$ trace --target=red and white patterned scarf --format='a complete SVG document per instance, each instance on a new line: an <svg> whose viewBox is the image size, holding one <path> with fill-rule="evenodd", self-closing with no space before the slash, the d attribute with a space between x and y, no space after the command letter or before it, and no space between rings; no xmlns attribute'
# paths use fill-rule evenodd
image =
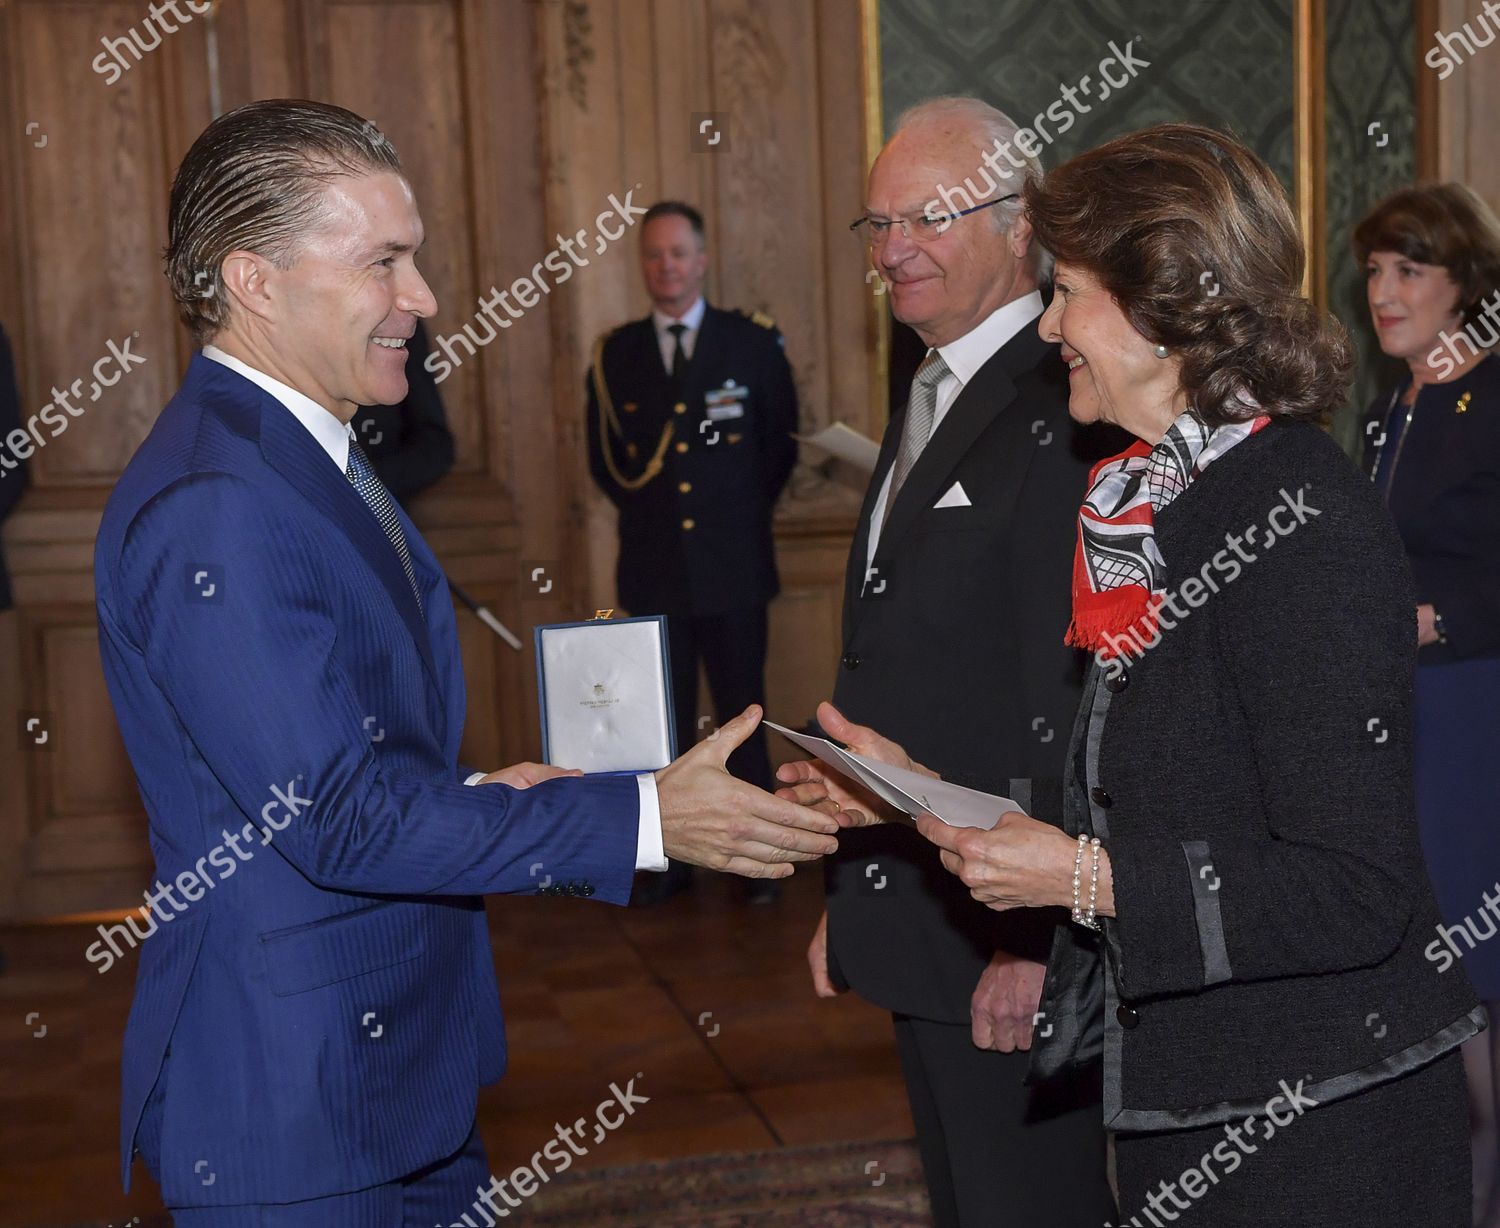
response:
<svg viewBox="0 0 1500 1228"><path fill-rule="evenodd" d="M1119 455L1099 462L1091 472L1089 488L1080 510L1073 583L1073 617L1065 639L1068 644L1108 656L1115 655L1113 640L1136 628L1149 633L1155 630L1156 611L1165 595L1165 565L1154 536L1154 516L1180 494L1213 461L1271 422L1267 414L1249 421L1209 428L1190 410L1177 418L1155 447L1138 440Z"/></svg>

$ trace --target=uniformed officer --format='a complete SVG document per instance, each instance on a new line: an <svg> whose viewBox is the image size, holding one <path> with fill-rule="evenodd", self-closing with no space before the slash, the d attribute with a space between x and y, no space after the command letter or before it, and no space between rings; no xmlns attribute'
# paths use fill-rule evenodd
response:
<svg viewBox="0 0 1500 1228"><path fill-rule="evenodd" d="M587 381L590 472L619 511L618 599L632 615L666 614L670 644L679 749L697 740L697 663L703 661L718 723L755 702L763 705L768 603L778 592L771 514L796 458L797 397L781 334L769 316L712 308L701 295L708 263L702 217L690 204L665 200L652 206L641 220L641 266L654 311L597 339ZM731 772L760 787L774 791L764 731L759 729L729 760ZM667 874L646 876L637 889L636 902L663 897L689 885L690 867L676 863ZM775 899L776 883L751 880L751 900Z"/></svg>

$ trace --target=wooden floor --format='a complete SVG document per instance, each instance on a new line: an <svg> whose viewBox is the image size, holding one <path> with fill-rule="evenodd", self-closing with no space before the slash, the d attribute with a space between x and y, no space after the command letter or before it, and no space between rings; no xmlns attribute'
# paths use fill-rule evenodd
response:
<svg viewBox="0 0 1500 1228"><path fill-rule="evenodd" d="M510 1072L481 1094L479 1114L493 1172L508 1172L552 1138L555 1124L590 1115L615 1082L638 1076L634 1090L651 1101L578 1163L579 1168L810 1143L905 1138L912 1133L887 1014L848 996L829 1003L812 995L804 953L822 902L816 869L798 873L776 905L753 907L742 902L736 882L700 872L694 890L648 910L627 910L588 901L557 898L493 898L490 917L510 1045ZM0 929L0 945L9 966L0 981L0 1221L7 1228L54 1228L83 1223L122 1225L161 1208L154 1184L138 1162L132 1195L121 1193L117 1161L119 1044L133 986L133 960L102 975L84 957L93 927L72 925Z"/></svg>

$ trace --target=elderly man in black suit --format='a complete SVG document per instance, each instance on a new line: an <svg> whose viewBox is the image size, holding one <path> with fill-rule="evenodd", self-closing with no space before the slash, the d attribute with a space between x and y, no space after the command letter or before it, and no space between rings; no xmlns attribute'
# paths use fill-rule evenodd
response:
<svg viewBox="0 0 1500 1228"><path fill-rule="evenodd" d="M1014 195L1041 170L1033 157L1013 169L995 155L1016 139L1013 121L977 99L949 98L922 103L904 115L870 172L865 213L853 226L865 234L896 318L912 326L928 347L905 407L892 416L858 524L846 576L843 650L832 705L818 710L825 731L858 750L871 748L876 728L947 779L1013 798L1038 817L1060 822L1062 760L1083 674L1077 654L1065 647L1076 514L1091 462L1123 441L1085 438L1069 419L1067 373L1056 348L1037 336L1047 262ZM1095 1228L1113 1214L1094 1080L1029 1088L1022 1085L1051 932L1059 920L1047 913L1018 922L980 907L914 830L892 825L848 831L827 867L827 913L808 952L816 988L825 996L845 987L891 1011L936 1222L941 1228ZM806 765L787 765L781 776L791 782Z"/></svg>
<svg viewBox="0 0 1500 1228"><path fill-rule="evenodd" d="M769 603L778 593L771 514L796 460L797 395L780 333L769 316L715 308L702 296L708 261L702 216L691 205L663 200L648 208L641 222L641 268L653 306L652 315L620 326L599 339L587 384L590 473L619 512L618 597L633 615L667 614L679 750L696 741L699 661L703 664L720 724L752 703L763 704ZM758 728L728 762L731 772L762 789L775 788L763 730ZM665 875L642 875L632 903L649 903L688 885L691 867L676 862ZM768 879L745 886L751 902L774 901L780 888Z"/></svg>

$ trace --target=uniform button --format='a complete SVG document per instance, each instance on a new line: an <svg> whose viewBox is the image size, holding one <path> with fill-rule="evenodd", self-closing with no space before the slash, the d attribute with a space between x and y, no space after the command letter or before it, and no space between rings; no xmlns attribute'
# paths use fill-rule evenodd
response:
<svg viewBox="0 0 1500 1228"><path fill-rule="evenodd" d="M686 404L680 402L674 405L674 412L680 415L685 414L687 410Z"/></svg>
<svg viewBox="0 0 1500 1228"><path fill-rule="evenodd" d="M684 453L688 451L688 445L685 441L676 443L676 451L680 453Z"/></svg>
<svg viewBox="0 0 1500 1228"><path fill-rule="evenodd" d="M1122 668L1120 672L1106 677L1104 684L1107 690L1117 693L1126 689L1129 684L1130 676L1128 671Z"/></svg>
<svg viewBox="0 0 1500 1228"><path fill-rule="evenodd" d="M1122 1027L1128 1030L1133 1029L1138 1026L1140 1019L1139 1011L1133 1006L1123 1003L1117 1006L1116 1014L1117 1020Z"/></svg>
<svg viewBox="0 0 1500 1228"><path fill-rule="evenodd" d="M1093 802L1103 808L1109 808L1112 804L1112 797L1103 787L1095 785L1090 790L1090 796Z"/></svg>
<svg viewBox="0 0 1500 1228"><path fill-rule="evenodd" d="M695 520L692 518L686 518L681 522L683 530L692 530L695 526Z"/></svg>
<svg viewBox="0 0 1500 1228"><path fill-rule="evenodd" d="M692 486L690 482L684 481L679 483L678 488L679 492L685 494L691 492Z"/></svg>
<svg viewBox="0 0 1500 1228"><path fill-rule="evenodd" d="M595 895L595 887L590 883L584 883L580 888L579 894L586 898Z"/></svg>
<svg viewBox="0 0 1500 1228"><path fill-rule="evenodd" d="M852 670L858 667L861 659L858 654L851 652L846 652L842 658L842 665L847 669Z"/></svg>

